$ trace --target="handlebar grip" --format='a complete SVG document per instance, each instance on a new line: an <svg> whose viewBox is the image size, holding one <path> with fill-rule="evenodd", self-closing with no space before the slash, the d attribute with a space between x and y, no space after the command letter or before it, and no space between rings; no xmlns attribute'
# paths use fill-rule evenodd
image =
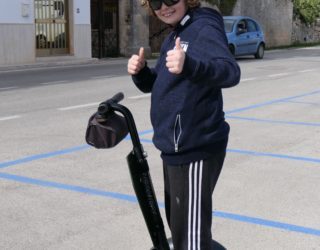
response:
<svg viewBox="0 0 320 250"><path fill-rule="evenodd" d="M111 102L118 103L124 99L124 94L121 92L120 92L116 94L109 100Z"/></svg>
<svg viewBox="0 0 320 250"><path fill-rule="evenodd" d="M100 115L104 115L105 114L109 111L110 107L110 104L115 103L117 103L124 99L124 94L121 92L120 92L116 94L111 98L101 103L100 104L98 108L98 112Z"/></svg>

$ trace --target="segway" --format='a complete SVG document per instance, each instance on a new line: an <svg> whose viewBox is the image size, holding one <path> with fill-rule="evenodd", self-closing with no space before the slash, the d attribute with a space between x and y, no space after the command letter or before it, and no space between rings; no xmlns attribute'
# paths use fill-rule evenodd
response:
<svg viewBox="0 0 320 250"><path fill-rule="evenodd" d="M86 133L86 140L88 144L98 148L108 148L113 147L116 145L130 133L133 146L133 150L127 155L127 161L129 168L133 187L153 244L153 250L168 250L173 249L170 243L170 247L166 236L162 219L160 213L152 182L149 172L149 168L145 153L141 144L133 117L130 111L124 106L118 103L124 98L123 93L118 93L112 98L100 103L97 112L90 117L88 127ZM117 112L123 115L122 117L115 112Z"/></svg>

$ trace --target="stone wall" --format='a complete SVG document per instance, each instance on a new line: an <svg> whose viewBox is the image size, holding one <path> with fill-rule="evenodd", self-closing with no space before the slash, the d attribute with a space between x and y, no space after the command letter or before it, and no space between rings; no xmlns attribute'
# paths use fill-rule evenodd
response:
<svg viewBox="0 0 320 250"><path fill-rule="evenodd" d="M140 1L134 0L122 0L119 2L123 4L120 5L119 21L120 39L120 54L127 56L138 53L140 47L144 47L146 56L151 55L151 50L149 44L149 15L146 9L140 5Z"/></svg>
<svg viewBox="0 0 320 250"><path fill-rule="evenodd" d="M313 43L320 42L320 18L318 19L317 19L315 23L311 25L307 25L303 23L298 19L294 19L293 25L292 38L292 43L294 44L309 43Z"/></svg>
<svg viewBox="0 0 320 250"><path fill-rule="evenodd" d="M234 9L233 15L240 15L249 16L257 20L262 26L265 35L267 47L279 46L284 45L291 45L293 14L293 4L291 0L255 0L253 5L252 0L238 0Z"/></svg>

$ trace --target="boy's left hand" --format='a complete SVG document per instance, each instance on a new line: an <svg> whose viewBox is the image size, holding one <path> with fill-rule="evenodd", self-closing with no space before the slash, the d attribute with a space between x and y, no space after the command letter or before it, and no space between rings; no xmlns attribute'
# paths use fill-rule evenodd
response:
<svg viewBox="0 0 320 250"><path fill-rule="evenodd" d="M175 47L174 49L167 52L166 62L166 66L171 73L175 74L179 74L182 72L185 59L185 53L180 43L180 37L177 37L175 43Z"/></svg>

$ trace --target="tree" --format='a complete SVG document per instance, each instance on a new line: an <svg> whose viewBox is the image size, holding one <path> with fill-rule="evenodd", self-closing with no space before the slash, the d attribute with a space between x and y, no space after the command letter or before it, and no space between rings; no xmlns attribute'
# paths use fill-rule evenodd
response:
<svg viewBox="0 0 320 250"><path fill-rule="evenodd" d="M294 12L294 14L300 18L301 20L307 24L311 24L315 22L316 19L320 17L320 0L293 0Z"/></svg>

